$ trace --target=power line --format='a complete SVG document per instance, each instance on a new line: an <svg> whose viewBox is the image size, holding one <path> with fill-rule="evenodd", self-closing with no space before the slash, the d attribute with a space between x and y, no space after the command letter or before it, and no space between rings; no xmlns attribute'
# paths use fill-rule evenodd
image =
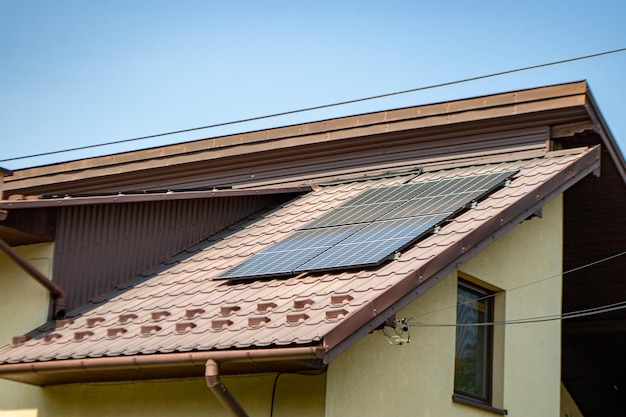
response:
<svg viewBox="0 0 626 417"><path fill-rule="evenodd" d="M523 288L534 285L578 271L587 268L609 261L622 256L626 255L626 251L622 251L622 252L594 261L588 263L568 270L561 273L556 274L512 288L505 291L508 293ZM489 294L479 298L474 299L464 302L423 313L411 318L412 319L454 308L456 309L459 305L465 305L495 297L502 292L497 293Z"/></svg>
<svg viewBox="0 0 626 417"><path fill-rule="evenodd" d="M219 123L198 127L126 139L104 143L71 148L60 150L5 159L0 160L0 162L7 162L43 156L48 156L63 153L131 142L208 129L267 119L317 110L352 104L405 94L475 81L525 71L573 62L626 51L626 47L562 60L503 71L436 84L366 97L299 109L231 121Z"/></svg>
<svg viewBox="0 0 626 417"><path fill-rule="evenodd" d="M545 322L559 320L564 320L602 314L626 309L626 301L615 303L583 310L579 310L561 314L509 320L496 322L466 323L410 323L411 319L407 319L410 327L479 327L505 325Z"/></svg>

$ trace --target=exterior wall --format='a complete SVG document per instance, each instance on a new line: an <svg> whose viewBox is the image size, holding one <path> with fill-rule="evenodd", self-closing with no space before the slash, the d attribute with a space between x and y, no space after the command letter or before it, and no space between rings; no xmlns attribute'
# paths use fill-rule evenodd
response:
<svg viewBox="0 0 626 417"><path fill-rule="evenodd" d="M10 342L13 336L21 335L46 322L49 308L50 295L48 291L4 253L0 250L0 318L0 345ZM42 244L21 246L12 248L17 252L45 275L49 277L52 271L53 243L44 243Z"/></svg>
<svg viewBox="0 0 626 417"><path fill-rule="evenodd" d="M18 392L20 398L12 400L9 406L3 405L6 400L0 400L0 417L79 417L92 416L105 417L132 416L136 417L175 416L226 416L230 415L214 396L207 386L203 377L194 379L60 385L41 388L15 384L9 388L15 396L15 388L27 387L24 393ZM243 376L223 377L222 381L248 414L252 417L272 415L276 417L296 416L309 417L320 417L324 415L325 374L317 375L281 374L278 378L273 404L272 395L276 374L265 374L257 376Z"/></svg>
<svg viewBox="0 0 626 417"><path fill-rule="evenodd" d="M47 319L50 298L47 290L25 272L7 256L4 252L0 252L0 318L0 345L10 342L13 336L21 335L44 323ZM42 389L38 387L34 387L4 380L0 380L0 417L11 416L25 417L38 416L38 409L41 401ZM44 274L50 277L52 269L53 247L52 242L42 244L22 246L13 248Z"/></svg>
<svg viewBox="0 0 626 417"><path fill-rule="evenodd" d="M400 346L390 344L380 332L373 332L335 359L328 368L326 406L326 417L374 415L413 416L494 416L492 412L453 402L455 343L455 327L417 327L418 322L448 324L456 322L456 302L457 272L448 276L409 306L398 312L397 317L410 319L411 342ZM496 298L496 314L507 320L561 314L562 198L558 197L543 208L543 217L525 221L458 268L460 272L505 290L505 294ZM495 343L494 406L506 409L509 416L558 416L560 411L560 321L537 322L496 327Z"/></svg>

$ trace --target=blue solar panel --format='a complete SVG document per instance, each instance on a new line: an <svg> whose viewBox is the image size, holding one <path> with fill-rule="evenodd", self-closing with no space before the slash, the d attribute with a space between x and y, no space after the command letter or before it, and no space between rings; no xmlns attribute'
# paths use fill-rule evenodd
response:
<svg viewBox="0 0 626 417"><path fill-rule="evenodd" d="M320 271L377 265L392 258L395 253L414 243L431 232L435 226L444 224L451 218L469 207L471 203L479 201L512 177L516 172L505 172L461 177L369 189L318 219L313 221L284 240L264 250L219 276L218 279L246 279L267 276L278 276L310 271Z"/></svg>
<svg viewBox="0 0 626 417"><path fill-rule="evenodd" d="M431 232L434 226L446 218L447 214L440 214L410 218L375 222L369 225L315 257L295 270L295 272L313 271L339 269L350 267L377 265L386 260L390 259L395 253L427 233Z"/></svg>
<svg viewBox="0 0 626 417"><path fill-rule="evenodd" d="M303 229L308 229L360 223L368 223L376 220L382 216L433 186L436 182L425 182L384 187L369 189L338 207L326 215L306 225Z"/></svg>
<svg viewBox="0 0 626 417"><path fill-rule="evenodd" d="M273 276L290 275L299 266L353 234L365 226L363 225L351 225L330 228L298 231L285 239L267 248L240 264L222 274L218 278L222 279L233 278L247 278L271 275Z"/></svg>

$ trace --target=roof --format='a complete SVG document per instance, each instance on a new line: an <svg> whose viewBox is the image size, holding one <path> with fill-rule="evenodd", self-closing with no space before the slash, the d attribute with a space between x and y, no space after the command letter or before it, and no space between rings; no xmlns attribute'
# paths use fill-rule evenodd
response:
<svg viewBox="0 0 626 417"><path fill-rule="evenodd" d="M162 189L188 187L209 189L215 186L254 187L292 181L301 185L303 181L317 182L349 172L407 166L418 160L425 168L438 166L443 161L465 164L500 155L502 160L511 159L511 152L533 154L546 152L551 127L554 137L588 129L597 129L626 182L626 167L618 149L596 106L586 82L576 82L459 100L371 113L206 139L147 149L17 170L5 180L6 194L70 194L86 192Z"/></svg>
<svg viewBox="0 0 626 417"><path fill-rule="evenodd" d="M153 270L101 296L87 306L69 313L68 320L45 326L0 349L0 377L36 384L43 384L116 379L131 367L133 378L202 375L203 363L198 364L198 354L213 355L242 352L249 357L274 349L301 353L301 349L312 349L305 357L323 366L361 337L390 318L396 310L406 305L491 241L520 223L557 195L599 168L599 147L548 152L541 156L496 163L475 164L457 168L350 181L321 186L273 210L245 220L192 247ZM300 227L370 187L511 170L520 170L511 184L497 191L472 209L457 217L439 231L406 250L398 259L380 266L356 270L302 274L295 277L231 283L213 279L222 272L292 233ZM250 360L240 371L252 372L264 369Z"/></svg>

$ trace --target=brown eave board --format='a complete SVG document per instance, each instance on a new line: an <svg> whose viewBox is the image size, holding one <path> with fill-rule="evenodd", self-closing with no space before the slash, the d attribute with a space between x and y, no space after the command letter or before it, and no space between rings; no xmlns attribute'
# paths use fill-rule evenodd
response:
<svg viewBox="0 0 626 417"><path fill-rule="evenodd" d="M504 118L514 116L519 123L526 118L544 118L553 112L556 121L559 114L566 113L569 121L589 120L586 108L589 93L586 81L577 82L479 97L345 117L207 139L148 149L37 167L16 170L11 177L6 178L6 189L10 191L40 187L55 182L72 182L132 172L138 173L165 166L169 167L244 155L251 155L266 151L293 149L304 149L305 145L357 141L372 135L398 133L480 122L491 123L495 126L501 126Z"/></svg>
<svg viewBox="0 0 626 417"><path fill-rule="evenodd" d="M157 193L148 193L144 194L136 193L120 193L115 195L97 196L99 195L88 196L36 199L8 200L0 200L0 209L18 209L48 207L57 207L104 204L181 200L215 198L236 197L256 195L272 195L277 194L300 193L311 191L311 186L297 186L293 187L264 187L241 189L209 190L205 191L176 191Z"/></svg>

